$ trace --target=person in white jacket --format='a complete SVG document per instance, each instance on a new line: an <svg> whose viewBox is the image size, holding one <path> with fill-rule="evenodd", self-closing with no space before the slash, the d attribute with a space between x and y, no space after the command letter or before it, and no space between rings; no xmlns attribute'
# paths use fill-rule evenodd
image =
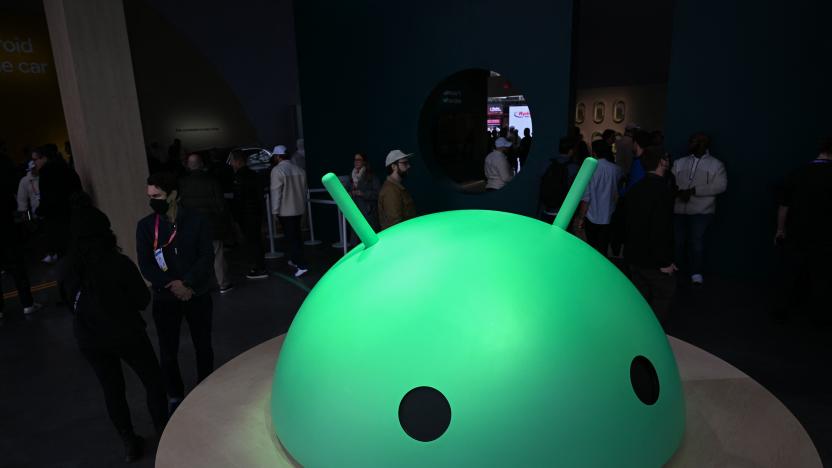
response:
<svg viewBox="0 0 832 468"><path fill-rule="evenodd" d="M513 176L511 170L506 154L512 147L512 143L505 138L501 137L495 141L496 149L487 155L484 162L484 171L487 182L486 187L486 191L499 190L512 180Z"/></svg>
<svg viewBox="0 0 832 468"><path fill-rule="evenodd" d="M305 274L308 270L303 254L303 242L301 232L301 218L307 207L307 183L305 171L291 162L290 158L286 153L286 149L282 145L275 148L274 155L278 161L277 165L272 168L270 175L270 197L272 213L279 219L289 246L289 265L296 268L295 277L299 277Z"/></svg>
<svg viewBox="0 0 832 468"><path fill-rule="evenodd" d="M27 173L19 182L17 194L17 203L18 211L24 213L29 212L33 218L39 205L40 197L38 167L35 162L30 162L28 168Z"/></svg>
<svg viewBox="0 0 832 468"><path fill-rule="evenodd" d="M705 234L713 218L716 207L716 197L727 190L727 176L724 164L709 153L710 141L708 136L700 132L691 136L689 142L690 155L675 161L672 167L672 171L679 189L674 209L675 221L676 262L687 260L688 269L691 275L691 280L694 285L701 285L704 281L703 275L705 250L704 241Z"/></svg>

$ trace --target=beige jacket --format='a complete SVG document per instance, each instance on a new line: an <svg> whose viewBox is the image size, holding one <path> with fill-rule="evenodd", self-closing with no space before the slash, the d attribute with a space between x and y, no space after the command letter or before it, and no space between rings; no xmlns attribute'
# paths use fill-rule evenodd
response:
<svg viewBox="0 0 832 468"><path fill-rule="evenodd" d="M278 216L299 216L305 213L307 205L307 187L306 174L304 170L293 164L288 160L283 160L271 170L270 177L270 197L272 213Z"/></svg>

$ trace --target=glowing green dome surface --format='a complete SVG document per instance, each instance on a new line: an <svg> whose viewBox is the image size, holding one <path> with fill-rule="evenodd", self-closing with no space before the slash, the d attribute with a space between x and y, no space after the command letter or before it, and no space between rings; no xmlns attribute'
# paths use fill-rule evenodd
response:
<svg viewBox="0 0 832 468"><path fill-rule="evenodd" d="M282 347L274 378L271 411L278 438L294 458L307 467L659 467L673 455L683 436L685 410L679 374L665 334L645 300L618 269L581 240L550 224L518 215L492 211L451 211L416 218L379 233L377 243L366 250L361 244L330 269L309 294L293 322ZM398 413L404 397L412 389L425 386L439 390L450 405L450 423L440 437L428 442L417 441L405 432ZM638 356L646 357L658 376L658 400L648 405L636 394L630 368Z"/></svg>

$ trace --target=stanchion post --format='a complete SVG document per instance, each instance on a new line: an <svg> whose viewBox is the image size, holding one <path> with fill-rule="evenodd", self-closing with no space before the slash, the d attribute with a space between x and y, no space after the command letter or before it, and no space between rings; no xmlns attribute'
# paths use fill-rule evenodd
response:
<svg viewBox="0 0 832 468"><path fill-rule="evenodd" d="M336 209L337 225L339 233L339 241L332 244L332 247L339 249L343 247L344 241L343 236L340 230L342 213L341 213L336 204Z"/></svg>
<svg viewBox="0 0 832 468"><path fill-rule="evenodd" d="M307 189L307 218L309 226L310 232L310 239L303 243L308 246L312 246L321 244L321 241L316 239L315 236L314 225L312 213L312 209L311 192Z"/></svg>
<svg viewBox="0 0 832 468"><path fill-rule="evenodd" d="M270 195L271 194L267 193L265 195L267 218L270 249L271 250L264 255L264 259L278 259L284 256L282 252L277 252L275 248L274 235L274 221L271 210Z"/></svg>

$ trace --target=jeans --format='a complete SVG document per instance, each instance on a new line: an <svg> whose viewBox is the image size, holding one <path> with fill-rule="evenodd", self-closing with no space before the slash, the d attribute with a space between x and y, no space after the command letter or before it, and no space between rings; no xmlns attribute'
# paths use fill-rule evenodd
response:
<svg viewBox="0 0 832 468"><path fill-rule="evenodd" d="M247 217L242 220L241 227L242 232L245 239L245 247L247 258L253 269L258 270L265 270L264 251L262 229L262 218L258 217Z"/></svg>
<svg viewBox="0 0 832 468"><path fill-rule="evenodd" d="M125 394L125 383L122 371L122 360L136 373L145 388L147 405L157 433L161 434L168 420L168 409L160 369L152 346L146 333L143 333L112 348L81 348L81 352L95 372L103 391L109 417L119 434L123 436L133 434L133 427L129 409Z"/></svg>
<svg viewBox="0 0 832 468"><path fill-rule="evenodd" d="M306 264L303 252L303 243L301 231L301 215L296 216L280 216L279 220L283 229L288 247L289 259L299 268L306 269Z"/></svg>
<svg viewBox="0 0 832 468"><path fill-rule="evenodd" d="M713 219L713 214L684 215L676 214L674 219L675 229L675 253L676 259L681 265L685 265L690 274L702 274L704 270L705 242L705 235L707 230Z"/></svg>
<svg viewBox="0 0 832 468"><path fill-rule="evenodd" d="M184 386L179 368L178 357L181 323L183 318L187 321L196 356L198 383L213 372L214 356L211 340L212 330L212 310L213 306L210 294L205 294L200 296L194 296L187 302L176 300L154 300L153 307L153 316L159 339L161 369L165 383L166 390L169 397L179 399L184 398Z"/></svg>

